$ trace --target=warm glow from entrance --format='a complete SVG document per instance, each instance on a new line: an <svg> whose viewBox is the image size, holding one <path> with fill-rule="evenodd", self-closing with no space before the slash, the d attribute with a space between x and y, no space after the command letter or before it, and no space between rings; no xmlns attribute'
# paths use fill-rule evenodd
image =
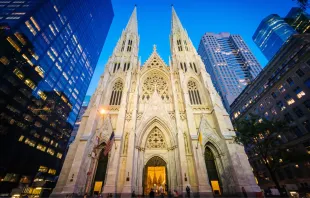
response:
<svg viewBox="0 0 310 198"><path fill-rule="evenodd" d="M153 167L155 166L149 166L147 169L147 179L145 184L146 186L145 193L148 195L152 187L155 192L156 195L157 193L158 195L160 186L162 186L164 192L165 188L166 180L166 173L165 166L159 166Z"/></svg>
<svg viewBox="0 0 310 198"><path fill-rule="evenodd" d="M107 113L108 112L104 109L100 109L100 111L99 111L101 115L103 115Z"/></svg>
<svg viewBox="0 0 310 198"><path fill-rule="evenodd" d="M100 181L96 181L94 187L94 192L96 192L100 193L101 192L102 184L104 182Z"/></svg>
<svg viewBox="0 0 310 198"><path fill-rule="evenodd" d="M221 195L220 187L219 186L219 182L216 180L211 180L211 186L214 194L217 195Z"/></svg>

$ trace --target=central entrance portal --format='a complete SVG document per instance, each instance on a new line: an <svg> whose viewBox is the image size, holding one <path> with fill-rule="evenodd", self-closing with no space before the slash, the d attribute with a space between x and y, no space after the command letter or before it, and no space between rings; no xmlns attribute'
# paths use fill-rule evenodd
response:
<svg viewBox="0 0 310 198"><path fill-rule="evenodd" d="M167 195L168 184L167 173L167 165L165 161L161 158L157 156L155 156L150 159L147 163L144 168L144 195L148 195L150 192L152 188L155 193L155 195L160 195L160 191Z"/></svg>

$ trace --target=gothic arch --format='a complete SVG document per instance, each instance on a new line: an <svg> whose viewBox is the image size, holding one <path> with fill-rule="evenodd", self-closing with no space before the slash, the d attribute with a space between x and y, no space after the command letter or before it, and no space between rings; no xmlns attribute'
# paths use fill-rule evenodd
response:
<svg viewBox="0 0 310 198"><path fill-rule="evenodd" d="M170 82L168 74L165 72L161 70L157 69L150 69L141 76L141 84L139 88L140 96L140 100L144 101L148 101L156 90L157 92L164 102L165 101L171 101L172 97L171 85Z"/></svg>
<svg viewBox="0 0 310 198"><path fill-rule="evenodd" d="M123 87L122 95L123 95L125 86L126 86L125 84L125 80L124 82L123 78L119 77L116 77L112 79L108 86L108 88L106 92L107 94L105 98L105 100L104 104L108 104L111 105L110 103L113 90L113 86L114 87L116 83L121 82Z"/></svg>
<svg viewBox="0 0 310 198"><path fill-rule="evenodd" d="M204 88L200 82L196 77L192 77L192 76L186 80L184 85L187 93L188 93L189 97L190 97L190 94L196 95L192 93L190 93L192 91L190 90L192 86L189 85L193 83L196 85L199 95L201 104L196 104L197 102L199 103L199 98L195 99L196 102L192 102L191 99L190 102L192 105L203 105L207 104L208 99L207 101L206 93ZM190 99L192 98L188 98Z"/></svg>
<svg viewBox="0 0 310 198"><path fill-rule="evenodd" d="M166 122L162 120L157 117L155 117L151 119L144 124L139 127L137 131L138 131L137 136L137 145L135 146L139 146L144 147L146 144L147 139L151 131L156 127L161 130L162 133L166 141L167 147L169 148L175 145L176 145L175 137L172 135L173 133L172 129L169 126Z"/></svg>

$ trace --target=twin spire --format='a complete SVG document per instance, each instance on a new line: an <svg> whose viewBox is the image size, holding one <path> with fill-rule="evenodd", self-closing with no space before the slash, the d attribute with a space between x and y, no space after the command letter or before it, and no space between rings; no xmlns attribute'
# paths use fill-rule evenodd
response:
<svg viewBox="0 0 310 198"><path fill-rule="evenodd" d="M125 31L133 33L138 33L138 29L137 14L137 6L135 6L128 23L126 27ZM172 7L172 14L171 27L171 31L172 33L183 30L183 27L179 19L173 6Z"/></svg>

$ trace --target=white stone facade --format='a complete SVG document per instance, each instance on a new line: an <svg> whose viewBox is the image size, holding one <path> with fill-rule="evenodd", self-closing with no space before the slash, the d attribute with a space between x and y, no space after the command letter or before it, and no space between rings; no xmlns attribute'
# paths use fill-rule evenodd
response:
<svg viewBox="0 0 310 198"><path fill-rule="evenodd" d="M115 140L109 156L102 193L106 194L111 193L118 196L128 196L134 189L137 194L143 194L143 173L146 163L153 157L159 157L165 161L167 172L167 181L169 190L177 190L184 194L186 186L190 186L193 194L204 196L212 196L212 190L210 185L204 156L205 148L210 148L214 156L223 194L242 194L242 186L248 192L259 192L260 188L256 184L246 155L243 148L233 142L234 132L229 116L223 106L221 99L216 91L201 59L180 22L173 8L170 39L171 49L171 58L168 66L157 53L155 45L153 52L147 61L142 66L138 60L139 38L137 24L136 7L129 21L118 42L112 55L107 62L104 73L101 77L98 86L82 119L75 141L70 147L56 187L51 196L62 196L73 193L80 195L91 192L98 162L98 155L114 130ZM102 116L99 112L101 108L108 109L109 115ZM199 140L198 131L203 139ZM155 136L159 138L161 142L158 142Z"/></svg>

